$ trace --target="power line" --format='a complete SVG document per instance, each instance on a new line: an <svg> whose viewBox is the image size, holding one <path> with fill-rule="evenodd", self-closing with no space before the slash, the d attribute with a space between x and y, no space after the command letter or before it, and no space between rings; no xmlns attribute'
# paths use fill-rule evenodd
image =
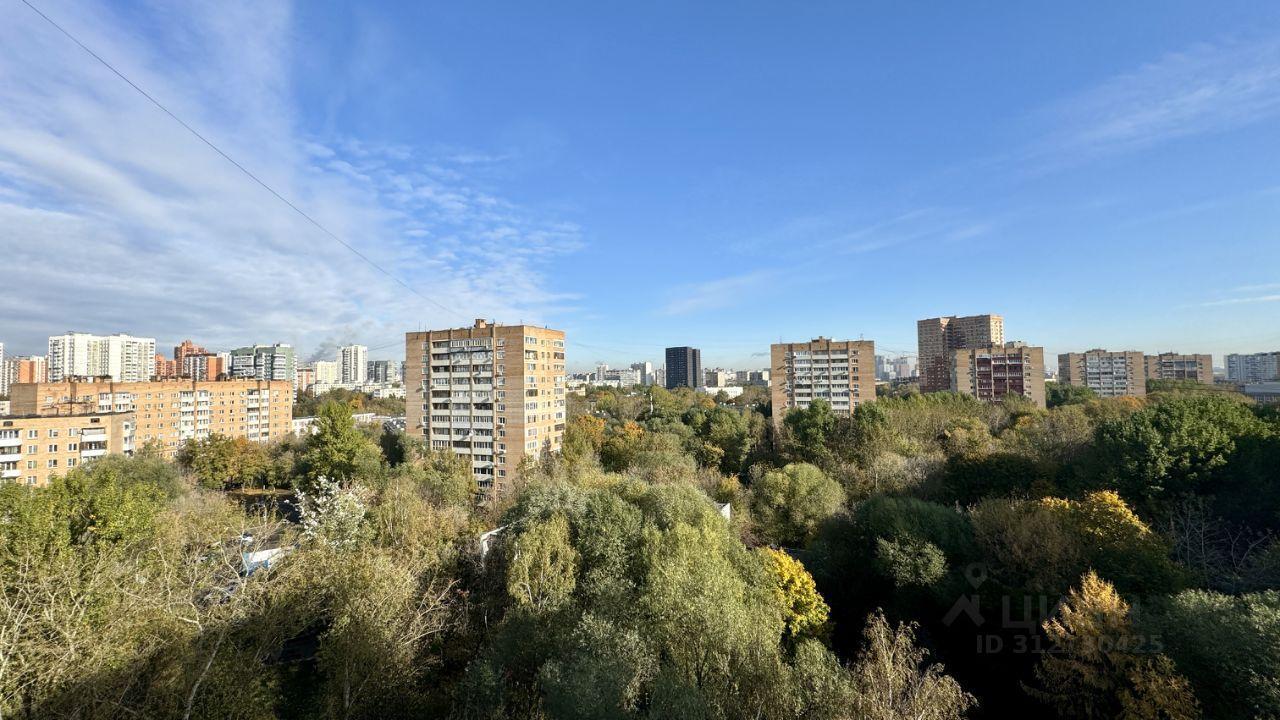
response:
<svg viewBox="0 0 1280 720"><path fill-rule="evenodd" d="M156 107L249 178L316 228L354 254L367 264L423 300L450 314L466 318L466 314L456 311L421 293L348 243L269 185L199 132L141 87L34 5L28 0L20 0L30 9L145 98Z"/></svg>

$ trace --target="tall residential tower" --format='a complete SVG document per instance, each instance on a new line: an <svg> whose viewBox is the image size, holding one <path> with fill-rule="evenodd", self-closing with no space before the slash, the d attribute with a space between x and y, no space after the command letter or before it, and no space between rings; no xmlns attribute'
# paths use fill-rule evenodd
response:
<svg viewBox="0 0 1280 720"><path fill-rule="evenodd" d="M951 385L951 367L952 353L956 350L972 349L996 346L1004 344L1004 328L1002 316L990 314L958 317L952 316L933 318L918 321L918 370L920 378L920 388L922 392L934 392L950 390Z"/></svg>
<svg viewBox="0 0 1280 720"><path fill-rule="evenodd" d="M665 388L670 389L681 387L696 388L704 384L700 350L696 348L683 346L665 348Z"/></svg>
<svg viewBox="0 0 1280 720"><path fill-rule="evenodd" d="M536 458L543 450L559 451L566 422L565 367L565 332L527 325L500 325L477 319L473 327L406 333L406 426L409 433L427 441L432 448L448 450L468 457L481 490L493 497L509 489L523 458Z"/></svg>

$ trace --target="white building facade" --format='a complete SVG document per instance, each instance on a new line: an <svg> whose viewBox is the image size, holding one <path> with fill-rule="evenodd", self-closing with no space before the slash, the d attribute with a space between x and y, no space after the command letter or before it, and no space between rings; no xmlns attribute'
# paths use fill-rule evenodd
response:
<svg viewBox="0 0 1280 720"><path fill-rule="evenodd" d="M345 384L364 384L367 379L368 350L366 346L360 345L350 345L340 348L339 353L340 376L339 382Z"/></svg>
<svg viewBox="0 0 1280 720"><path fill-rule="evenodd" d="M47 368L49 382L59 382L71 377L109 377L116 382L149 382L154 374L156 342L154 338L143 338L120 334L101 336L84 333L70 332L60 336L50 336L48 343Z"/></svg>

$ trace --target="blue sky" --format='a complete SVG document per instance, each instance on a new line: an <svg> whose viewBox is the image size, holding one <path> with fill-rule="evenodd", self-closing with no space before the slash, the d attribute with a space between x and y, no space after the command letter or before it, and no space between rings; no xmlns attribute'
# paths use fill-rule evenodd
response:
<svg viewBox="0 0 1280 720"><path fill-rule="evenodd" d="M335 343L364 342L376 357L398 357L403 330L459 324L479 316L552 324L569 332L571 366L660 359L663 345L699 345L707 365L760 366L769 342L824 336L873 338L886 352L915 351L915 320L941 314L1002 313L1009 337L1044 345L1049 353L1095 347L1216 353L1280 349L1280 6L1273 3L1105 3L907 6L884 3L317 3L88 3L49 0L38 5L211 139L402 280L451 309L447 312L410 294L301 221L15 1L0 28L0 248L9 261L0 281L0 339L14 352L39 352L46 336L69 329L154 335L165 345L189 337L213 346L282 341L323 356Z"/></svg>

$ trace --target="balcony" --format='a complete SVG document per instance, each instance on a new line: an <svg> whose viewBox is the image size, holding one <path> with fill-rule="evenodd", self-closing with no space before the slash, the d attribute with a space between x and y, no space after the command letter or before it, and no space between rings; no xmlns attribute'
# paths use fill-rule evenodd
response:
<svg viewBox="0 0 1280 720"><path fill-rule="evenodd" d="M21 471L18 469L8 469L0 471L0 478L7 479L17 479L21 477Z"/></svg>
<svg viewBox="0 0 1280 720"><path fill-rule="evenodd" d="M97 448L87 449L82 447L80 454L81 459L87 459L99 457L106 455L108 451L106 448Z"/></svg>
<svg viewBox="0 0 1280 720"><path fill-rule="evenodd" d="M0 448L7 447L20 447L22 443L22 439L19 437L0 437Z"/></svg>
<svg viewBox="0 0 1280 720"><path fill-rule="evenodd" d="M5 462L17 462L21 460L22 456L21 452L9 452L5 453L0 453L0 463Z"/></svg>

